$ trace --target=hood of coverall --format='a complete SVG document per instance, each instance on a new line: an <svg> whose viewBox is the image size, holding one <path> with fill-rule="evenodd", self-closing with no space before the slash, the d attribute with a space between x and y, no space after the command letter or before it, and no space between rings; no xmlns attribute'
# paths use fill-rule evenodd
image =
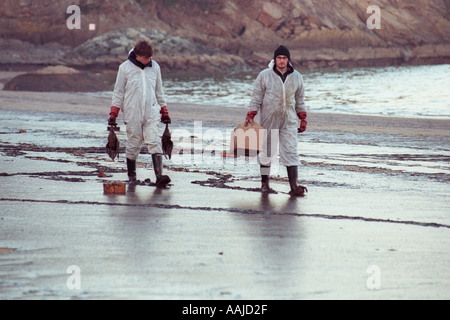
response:
<svg viewBox="0 0 450 320"><path fill-rule="evenodd" d="M129 53L128 58L132 63L142 69L145 69L147 67L152 67L152 60L146 65L145 65L138 61L136 55L134 51L134 49L132 49Z"/></svg>

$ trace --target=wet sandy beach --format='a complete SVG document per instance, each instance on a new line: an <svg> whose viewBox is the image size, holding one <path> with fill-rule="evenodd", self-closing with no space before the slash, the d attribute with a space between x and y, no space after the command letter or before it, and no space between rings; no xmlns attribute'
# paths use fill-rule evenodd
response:
<svg viewBox="0 0 450 320"><path fill-rule="evenodd" d="M448 299L450 290L450 215L450 165L450 120L408 119L311 113L308 133L299 137L299 153L302 164L298 179L310 190L306 197L293 199L287 195L288 187L285 169L281 167L273 176L272 186L279 194L263 196L259 192L259 169L256 163L216 157L211 161L175 162L176 158L165 162L166 173L173 179L170 189L158 190L149 186L139 186L123 195L104 195L103 182L126 181L126 167L123 149L119 159L112 163L104 151L109 104L109 99L82 94L12 92L0 91L0 203L0 298L5 299L235 299ZM221 128L224 138L245 116L245 110L178 103L169 104L174 132L189 132L179 143L191 145L192 159L203 151L193 142L209 129ZM154 178L150 156L143 151L138 161L138 178ZM71 270L79 270L79 287L74 286ZM201 131L195 131L194 121L205 120ZM126 136L123 129L119 134L122 148L126 145Z"/></svg>

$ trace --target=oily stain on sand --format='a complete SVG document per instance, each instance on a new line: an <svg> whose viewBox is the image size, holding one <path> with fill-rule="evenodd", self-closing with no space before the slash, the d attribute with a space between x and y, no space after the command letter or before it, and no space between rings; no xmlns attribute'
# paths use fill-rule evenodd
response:
<svg viewBox="0 0 450 320"><path fill-rule="evenodd" d="M79 205L106 205L110 206L151 207L163 209L199 210L208 211L232 212L244 214L263 214L286 215L337 220L337 219L348 220L355 220L369 222L378 222L413 225L426 227L445 228L450 229L450 225L435 223L431 222L405 221L365 217L338 215L289 213L270 212L258 210L231 208L191 207L172 204L148 204L142 205L138 204L79 201L58 200L54 201L48 200L16 199L0 198L0 201L48 203ZM78 165L96 169L95 171L40 172L7 174L9 173L0 173L0 176L6 176L25 175L40 178L71 182L86 182L81 177L105 177L104 172L126 172L125 169L113 169L94 162L87 162L52 159L44 157L37 157L25 156L28 158L41 161L72 162ZM86 153L104 154L104 148L46 148L25 144L17 146L2 143L0 146L0 152L9 156L14 156L23 155L27 152L63 152L82 157ZM232 186L228 185L245 179L233 178L232 174L224 174L214 171L202 171L197 169L179 168L168 168L173 171L178 171L196 173L201 173L215 176L202 181L193 181L191 183L206 187L218 188L256 192L260 192L260 188L246 188L238 186ZM13 251L16 249L3 248L3 253ZM283 181L286 179L274 178Z"/></svg>
<svg viewBox="0 0 450 320"><path fill-rule="evenodd" d="M228 208L197 207L176 205L172 204L162 204L154 203L142 204L120 203L101 202L89 201L50 200L17 199L0 198L0 202L13 202L36 203L65 204L73 206L74 205L110 206L131 207L153 208L166 209L179 209L183 210L228 212L244 214L260 214L265 215L269 214L276 215L283 215L301 217L315 218L333 220L344 220L368 222L385 223L405 225L411 225L424 227L443 228L450 229L450 225L438 223L403 220L396 220L375 218L355 216L318 214L304 214L292 212L293 213L286 212L282 213L278 212L270 212L250 209Z"/></svg>
<svg viewBox="0 0 450 320"><path fill-rule="evenodd" d="M450 228L449 225L434 223L427 223L412 221L403 221L350 216L340 215L310 214L288 213L270 212L259 210L232 208L194 207L184 206L173 204L136 204L124 203L120 204L116 203L100 202L59 200L54 201L48 200L12 199L2 198L0 201L51 203L60 204L99 205L141 207L151 207L165 209L198 210L209 211L232 212L244 214L260 214L289 215L301 217L310 217L328 219L358 220L369 222L381 222L401 224L409 224L427 227ZM219 188L255 192L260 192L260 188L249 188L228 185L244 179L233 178L232 174L224 174L214 171L202 171L197 169L179 168L168 168L173 171L196 173L201 173L214 176L205 180L192 181L191 183L206 187ZM80 165L96 168L99 172L52 172L30 173L22 173L10 174L0 173L0 175L6 176L13 175L26 175L57 180L62 180L70 182L81 182L85 180L79 178L70 178L62 176L94 176L106 178L110 176L104 174L101 170L111 173L111 169L106 167L99 168L100 166L94 163L76 162ZM274 179L284 181L285 179L276 178ZM39 159L42 160L50 160L48 159ZM124 173L124 170L119 171Z"/></svg>
<svg viewBox="0 0 450 320"><path fill-rule="evenodd" d="M2 254L12 252L16 250L15 248L0 248L0 254Z"/></svg>
<svg viewBox="0 0 450 320"><path fill-rule="evenodd" d="M260 182L260 177L243 177L237 178L230 174L225 174L215 171L207 170L209 171L203 171L196 169L181 168L171 167L170 170L175 171L179 171L193 173L201 173L214 176L214 178L209 178L206 180L202 180L192 181L191 183L206 187L219 188L233 190L237 190L253 192L261 192L261 188L253 188L237 186L232 186L228 185L241 181L250 181L256 179ZM314 186L333 187L347 187L352 188L354 187L347 184L341 183L318 181L301 181L308 185ZM288 178L272 177L271 180L277 182L288 183ZM280 193L289 194L284 192L278 192Z"/></svg>
<svg viewBox="0 0 450 320"><path fill-rule="evenodd" d="M57 181L74 182L83 182L87 181L82 177L92 177L96 176L101 177L102 172L113 173L122 173L126 172L125 168L121 169L116 169L101 165L95 162L77 161L58 159L52 159L40 156L26 155L33 152L46 153L66 153L77 157L84 158L86 154L104 154L104 148L89 147L85 148L62 148L40 147L35 145L27 144L12 145L6 144L0 144L0 151L8 156L23 156L28 159L54 162L69 163L73 163L79 166L95 169L95 171L39 172L28 173L26 172L10 174L0 172L0 176L24 175L32 177ZM258 179L260 177L244 177L236 178L231 175L209 170L205 171L183 167L171 167L165 166L165 168L174 171L180 171L192 173L203 173L208 175L215 176L204 180L200 180L192 181L191 183L205 187L252 192L261 192L260 187L245 187L234 185L240 181ZM301 182L310 186L355 188L356 187L348 184L326 181L311 180ZM288 182L286 178L273 177L272 180L284 183ZM322 163L303 163L303 165L309 165L313 166L318 165L322 166L327 165ZM109 181L101 180L102 184ZM359 166L358 171L362 171ZM278 192L282 194L287 192Z"/></svg>
<svg viewBox="0 0 450 320"><path fill-rule="evenodd" d="M102 172L124 172L124 169L116 169L101 165L95 162L83 161L76 161L61 159L54 159L42 156L38 156L28 155L34 152L45 153L64 153L84 159L86 154L104 154L104 148L97 148L93 147L85 148L60 148L42 147L30 144L24 144L12 145L2 143L0 146L0 152L5 155L11 157L15 157L22 156L27 159L39 161L63 163L72 163L82 167L93 169L89 171L75 171L33 172L0 173L0 176L27 176L36 178L70 182L83 182L87 181L82 177L102 177ZM104 177L108 177L106 174Z"/></svg>

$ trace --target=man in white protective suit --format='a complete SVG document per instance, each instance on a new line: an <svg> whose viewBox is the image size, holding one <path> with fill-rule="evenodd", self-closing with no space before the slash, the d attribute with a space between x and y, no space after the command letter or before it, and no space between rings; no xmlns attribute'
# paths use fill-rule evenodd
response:
<svg viewBox="0 0 450 320"><path fill-rule="evenodd" d="M290 52L286 47L280 46L275 52L268 69L263 70L256 79L252 96L248 109L246 123L253 122L255 117L260 111L261 123L264 129L264 135L263 150L259 153L258 158L261 170L262 183L261 192L266 193L276 193L269 185L269 179L271 163L276 160L278 148L281 162L286 166L292 196L305 196L306 188L297 184L299 160L297 148L298 142L297 134L305 131L307 126L307 114L308 108L304 102L304 90L303 79L300 73L295 70L290 62Z"/></svg>
<svg viewBox="0 0 450 320"><path fill-rule="evenodd" d="M118 114L122 110L127 133L127 142L126 151L128 175L130 183L136 183L136 160L141 150L143 141L152 157L156 180L156 186L163 188L172 180L163 174L161 137L159 131L161 123L171 123L164 96L160 67L156 61L152 61L153 51L151 44L145 40L139 40L129 55L128 60L121 64L119 68L113 94L109 125L115 125Z"/></svg>

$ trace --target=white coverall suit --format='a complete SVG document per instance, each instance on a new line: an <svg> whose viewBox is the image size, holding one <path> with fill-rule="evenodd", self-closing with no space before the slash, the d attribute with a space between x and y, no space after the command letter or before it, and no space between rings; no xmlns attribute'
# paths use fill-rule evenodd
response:
<svg viewBox="0 0 450 320"><path fill-rule="evenodd" d="M276 159L278 148L281 162L287 167L300 165L297 148L298 144L297 132L299 120L297 114L299 112L307 112L308 108L304 102L304 92L303 79L300 73L296 71L288 75L284 83L280 77L273 69L274 63L273 59L268 69L263 70L258 76L255 82L252 97L248 109L250 111L259 111L261 118L261 124L265 130L264 138L263 149L259 154L259 163L264 166L270 166Z"/></svg>
<svg viewBox="0 0 450 320"><path fill-rule="evenodd" d="M163 154L160 133L160 111L161 107L166 105L164 98L160 67L155 61L152 61L152 67L148 66L143 69L133 64L129 59L120 65L114 90L112 101L112 105L118 107L123 111L124 121L127 127L127 138L126 155L129 160L136 160L141 150L142 142L146 145L150 154Z"/></svg>

